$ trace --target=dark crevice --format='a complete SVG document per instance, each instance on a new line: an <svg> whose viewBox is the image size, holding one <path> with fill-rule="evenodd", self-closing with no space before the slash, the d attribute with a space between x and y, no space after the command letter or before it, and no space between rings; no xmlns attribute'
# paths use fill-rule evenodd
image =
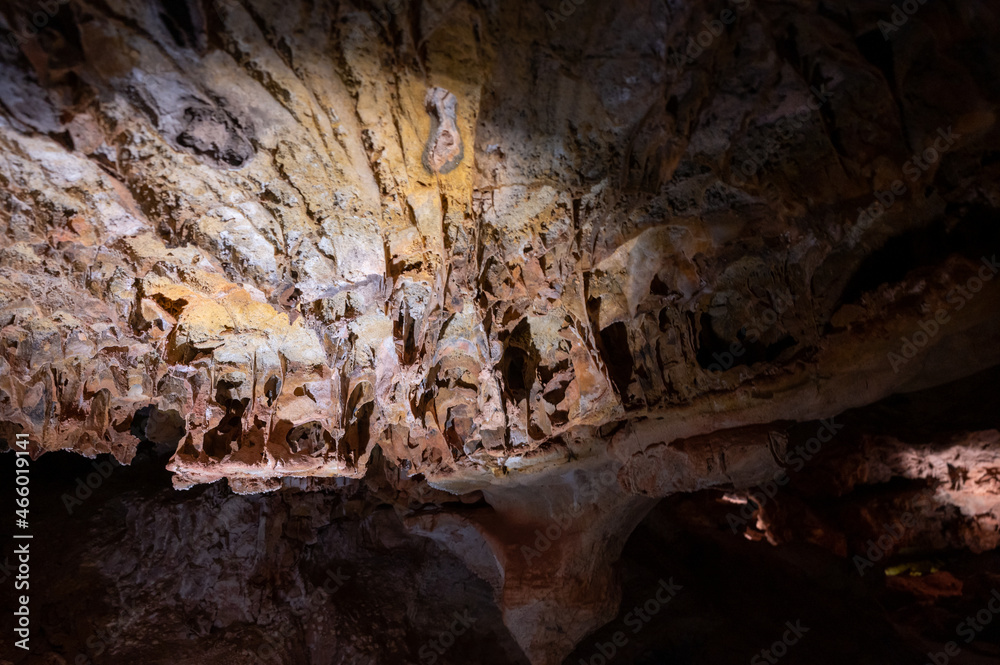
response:
<svg viewBox="0 0 1000 665"><path fill-rule="evenodd" d="M243 433L243 423L242 419L250 400L246 398L239 399L231 396L237 385L227 381L219 381L217 389L216 402L224 407L226 411L218 426L207 432L204 437L203 448L206 454L213 458L220 459L234 452L232 443L240 444Z"/></svg>
<svg viewBox="0 0 1000 665"><path fill-rule="evenodd" d="M864 293L873 291L883 284L892 284L902 280L912 271L941 264L949 255L958 254L976 262L983 256L990 256L1000 248L1000 226L995 223L997 212L987 208L976 208L963 211L960 222L948 229L943 218L926 227L910 230L885 242L883 246L869 255L860 265L844 288L838 305L856 302Z"/></svg>
<svg viewBox="0 0 1000 665"><path fill-rule="evenodd" d="M514 329L506 340L505 348L500 365L500 369L504 382L506 395L509 400L517 404L528 401L531 389L535 383L541 359L538 351L533 344L529 322L525 318Z"/></svg>
<svg viewBox="0 0 1000 665"><path fill-rule="evenodd" d="M894 59L891 42L885 39L880 30L874 29L859 36L856 40L857 47L862 56L877 68L882 73L890 88L894 88L895 84L894 65Z"/></svg>
<svg viewBox="0 0 1000 665"><path fill-rule="evenodd" d="M183 48L188 48L199 51L204 51L207 42L205 31L205 20L198 0L160 0L161 11L158 15L177 46Z"/></svg>
<svg viewBox="0 0 1000 665"><path fill-rule="evenodd" d="M280 393L281 387L281 382L279 378L275 376L273 376L267 380L265 384L264 391L268 406L272 406Z"/></svg>
<svg viewBox="0 0 1000 665"><path fill-rule="evenodd" d="M340 441L337 449L338 455L353 467L357 465L358 461L367 451L370 440L370 431L371 421L374 411L374 392L370 384L366 382L360 382L353 390L347 404L347 413L351 415L343 437Z"/></svg>
<svg viewBox="0 0 1000 665"><path fill-rule="evenodd" d="M502 372L506 387L513 401L518 402L527 399L529 385L526 384L526 369L528 365L527 354L521 349L510 347L504 353L502 364Z"/></svg>
<svg viewBox="0 0 1000 665"><path fill-rule="evenodd" d="M720 338L712 326L712 317L706 313L702 313L698 349L696 357L698 364L704 369L714 371L724 371L736 366L750 366L762 362L773 362L786 350L797 346L799 340L787 333L768 345L759 339L752 341L748 339L745 328L739 331L736 338L729 340Z"/></svg>
<svg viewBox="0 0 1000 665"><path fill-rule="evenodd" d="M787 62L797 71L802 71L802 59L797 45L798 29L794 24L788 24L784 34L776 36L775 41L775 48L781 58Z"/></svg>
<svg viewBox="0 0 1000 665"><path fill-rule="evenodd" d="M917 392L893 395L874 404L847 411L842 418L850 426L863 427L872 435L894 436L914 444L942 441L946 443L952 432L989 430L997 427L997 416L1000 412L1000 391L995 389L1000 382L1000 365L959 380Z"/></svg>
<svg viewBox="0 0 1000 665"><path fill-rule="evenodd" d="M186 433L185 421L178 411L173 409L160 410L155 404L138 409L134 414L129 427L130 433L138 439L141 444L152 444L158 452L165 450L174 451Z"/></svg>
<svg viewBox="0 0 1000 665"><path fill-rule="evenodd" d="M314 421L294 427L285 438L292 453L311 455L329 449L333 441L332 436L323 428L322 423Z"/></svg>
<svg viewBox="0 0 1000 665"><path fill-rule="evenodd" d="M628 330L624 323L616 322L600 330L600 349L609 373L612 382L620 395L626 396L632 379L634 361L628 337Z"/></svg>

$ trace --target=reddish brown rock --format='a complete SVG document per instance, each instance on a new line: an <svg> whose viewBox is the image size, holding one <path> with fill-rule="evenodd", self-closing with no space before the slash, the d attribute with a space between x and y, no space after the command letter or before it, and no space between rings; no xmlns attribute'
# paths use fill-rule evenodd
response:
<svg viewBox="0 0 1000 665"><path fill-rule="evenodd" d="M618 597L613 565L631 529L656 498L716 489L736 499L787 468L787 428L953 381L1000 363L998 184L997 12L982 2L924 6L889 40L878 29L890 10L877 3L761 3L740 7L721 33L710 32L727 8L711 3L512 3L305 3L271 0L36 4L12 0L0 10L0 253L0 439L27 432L35 456L62 450L129 463L146 442L169 452L173 486L185 490L224 479L237 495L296 490L340 491L357 481L400 510L461 504L407 517L406 527L437 542L490 584L507 627L532 663L559 663L588 632L613 617ZM928 546L989 550L998 544L995 422L926 446L902 436L865 435L835 464L839 492L900 479L926 486L890 506L869 506L845 526L800 496L760 508L746 533L762 542L808 541L845 556L885 519L909 507L921 517L912 537ZM522 553L555 519L577 509L560 539L528 564ZM601 470L615 479L586 501L579 494Z"/></svg>

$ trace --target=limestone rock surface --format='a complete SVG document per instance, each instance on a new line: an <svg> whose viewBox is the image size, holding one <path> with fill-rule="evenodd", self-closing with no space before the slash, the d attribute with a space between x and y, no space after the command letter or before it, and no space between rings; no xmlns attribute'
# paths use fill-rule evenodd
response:
<svg viewBox="0 0 1000 665"><path fill-rule="evenodd" d="M935 388L1000 364L1000 130L1000 13L989 2L928 3L886 35L892 4L870 0L795 2L606 2L165 0L0 1L0 443L27 432L34 457L59 450L131 462L142 445L164 452L177 490L225 480L234 494L339 490L378 477L379 498L402 513L396 528L431 538L485 580L515 641L531 663L558 663L617 611L616 565L629 534L658 499L682 492L719 491L736 500L783 469L799 440L787 433L896 396ZM841 491L900 478L935 484L934 500L953 507L944 520L964 527L936 544L985 551L1000 543L996 422L925 445L892 433L864 438L836 465ZM844 554L837 537L803 533L762 507L751 537L821 542ZM560 524L559 546L525 555L553 523ZM154 537L139 516L128 527Z"/></svg>

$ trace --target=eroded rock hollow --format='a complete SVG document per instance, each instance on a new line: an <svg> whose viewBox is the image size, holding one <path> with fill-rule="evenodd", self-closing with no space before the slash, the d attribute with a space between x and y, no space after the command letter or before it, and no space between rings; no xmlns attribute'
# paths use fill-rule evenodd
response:
<svg viewBox="0 0 1000 665"><path fill-rule="evenodd" d="M0 447L12 477L15 441L26 436L34 466L36 574L31 652L3 637L2 662L89 663L725 663L787 655L786 662L902 663L959 648L967 662L996 662L1000 621L983 623L968 643L955 623L987 607L1000 583L1000 420L995 383L1000 362L1000 131L1000 13L990 2L775 1L335 0L3 0L0 4Z"/></svg>

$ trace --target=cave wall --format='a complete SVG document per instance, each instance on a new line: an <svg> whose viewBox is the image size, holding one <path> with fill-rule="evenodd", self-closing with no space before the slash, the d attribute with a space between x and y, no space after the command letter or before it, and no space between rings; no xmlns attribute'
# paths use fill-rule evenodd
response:
<svg viewBox="0 0 1000 665"><path fill-rule="evenodd" d="M224 480L237 495L308 489L336 492L338 483L388 475L392 506L487 503L489 511L409 519L401 529L427 536L479 572L499 603L506 626L532 663L559 662L585 634L610 620L618 601L613 566L633 526L662 496L714 488L741 492L773 477L788 454L786 424L825 420L892 396L942 385L1000 363L997 263L997 12L989 3L928 4L897 26L888 2L409 2L125 1L0 2L0 393L0 443L27 432L34 456L61 450L131 462L143 443L165 450L176 489ZM915 474L911 441L866 440L854 454L882 460L860 482ZM519 552L555 520L567 524L565 546L545 552L537 569ZM989 468L996 442L984 428L958 455L986 446L973 466ZM991 547L982 533L960 545ZM929 476L943 482L940 459Z"/></svg>

